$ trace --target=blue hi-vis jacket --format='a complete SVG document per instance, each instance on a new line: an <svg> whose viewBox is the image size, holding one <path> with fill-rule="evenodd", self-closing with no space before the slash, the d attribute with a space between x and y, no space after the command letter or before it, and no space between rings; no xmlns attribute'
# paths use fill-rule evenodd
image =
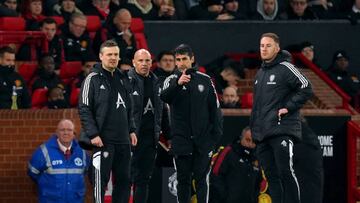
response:
<svg viewBox="0 0 360 203"><path fill-rule="evenodd" d="M40 146L33 154L28 167L28 175L37 183L39 196L39 202L44 203L83 203L86 189L85 186L85 182L86 170L89 163L89 159L86 153L78 144L74 139L71 149L72 153L69 159L65 159L65 155L61 150L57 142L57 136L54 135L45 143Z"/></svg>

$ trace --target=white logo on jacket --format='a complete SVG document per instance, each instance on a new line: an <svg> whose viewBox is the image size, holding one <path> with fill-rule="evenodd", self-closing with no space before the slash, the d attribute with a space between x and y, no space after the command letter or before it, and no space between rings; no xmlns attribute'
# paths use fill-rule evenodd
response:
<svg viewBox="0 0 360 203"><path fill-rule="evenodd" d="M276 84L276 82L274 82L275 76L276 75L271 74L273 75L270 75L269 80L270 81L266 83L272 85Z"/></svg>
<svg viewBox="0 0 360 203"><path fill-rule="evenodd" d="M121 105L123 105L124 108L126 108L125 103L120 94L119 92L118 95L118 99L116 103L117 106L116 107L117 110L120 106Z"/></svg>
<svg viewBox="0 0 360 203"><path fill-rule="evenodd" d="M144 109L143 115L144 115L149 111L151 111L154 115L154 108L152 103L150 99L151 98L149 98L147 103Z"/></svg>
<svg viewBox="0 0 360 203"><path fill-rule="evenodd" d="M201 92L205 91L204 90L204 85L200 84L198 86L198 90Z"/></svg>
<svg viewBox="0 0 360 203"><path fill-rule="evenodd" d="M75 158L74 162L76 166L82 166L83 164L82 159L78 157L76 158Z"/></svg>
<svg viewBox="0 0 360 203"><path fill-rule="evenodd" d="M63 161L61 160L53 160L52 163L53 166L58 165L64 164L63 163Z"/></svg>

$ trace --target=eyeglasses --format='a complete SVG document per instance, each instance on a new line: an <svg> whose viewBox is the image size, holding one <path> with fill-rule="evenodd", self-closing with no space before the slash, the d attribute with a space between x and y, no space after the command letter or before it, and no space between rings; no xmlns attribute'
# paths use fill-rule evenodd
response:
<svg viewBox="0 0 360 203"><path fill-rule="evenodd" d="M86 25L77 24L73 22L70 22L73 26L84 29L86 28Z"/></svg>

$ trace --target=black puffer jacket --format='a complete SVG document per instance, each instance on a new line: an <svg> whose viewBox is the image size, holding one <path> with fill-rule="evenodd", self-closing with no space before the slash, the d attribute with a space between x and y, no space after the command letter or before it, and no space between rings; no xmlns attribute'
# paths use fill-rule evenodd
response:
<svg viewBox="0 0 360 203"><path fill-rule="evenodd" d="M312 90L310 81L292 64L288 61L291 59L287 51L281 51L273 61L269 63L264 62L255 77L254 88L254 100L250 123L253 138L257 141L261 141L267 138L278 135L289 135L296 139L301 139L301 127L300 114L299 110L312 95ZM288 109L288 113L282 116L280 121L278 117L278 110L282 108Z"/></svg>
<svg viewBox="0 0 360 203"><path fill-rule="evenodd" d="M109 82L104 74L104 70L101 66L101 64L95 64L90 74L87 76L82 85L81 90L79 97L79 106L78 106L82 129L88 138L91 139L99 135L102 129L105 120L107 115L109 101L111 88ZM119 125L129 125L129 133L135 132L135 127L132 110L132 103L131 98L129 93L128 80L126 76L116 69L114 74L120 74L121 82L124 88L126 88L128 94L123 98L127 108L128 119L128 123L126 124L119 123Z"/></svg>
<svg viewBox="0 0 360 203"><path fill-rule="evenodd" d="M133 112L135 124L137 128L136 135L139 135L140 126L143 112L143 106L144 86L144 82L141 76L136 73L134 68L129 70L128 75L130 81L131 95L133 103ZM160 98L160 92L161 88L157 76L151 72L150 73L149 77L152 77L154 104L154 139L156 144L158 142L159 136L161 129L161 122L163 106L163 102Z"/></svg>

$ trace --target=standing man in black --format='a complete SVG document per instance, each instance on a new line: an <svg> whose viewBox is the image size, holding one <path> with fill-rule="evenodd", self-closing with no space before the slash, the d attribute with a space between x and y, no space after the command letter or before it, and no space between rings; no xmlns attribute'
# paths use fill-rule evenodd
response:
<svg viewBox="0 0 360 203"><path fill-rule="evenodd" d="M291 59L287 51L280 51L279 38L275 33L266 33L261 36L260 45L260 52L263 63L255 77L254 90L254 103L250 122L253 138L257 144L257 156L269 182L270 195L274 203L300 203L300 190L297 178L293 168L293 150L294 142L301 138L301 132L300 109L312 95L312 90L310 82L306 78L294 65L290 63Z"/></svg>
<svg viewBox="0 0 360 203"><path fill-rule="evenodd" d="M213 84L209 76L203 73L196 71L192 66L194 59L194 55L192 50L189 45L181 44L174 51L176 60L177 70L164 81L163 88L161 94L162 100L170 105L171 125L172 136L171 141L171 151L175 156L174 160L178 183L177 188L177 197L179 203L189 203L191 195L191 180L195 179L195 187L198 203L208 203L209 186L208 183L210 162L212 151L222 134L222 115Z"/></svg>
<svg viewBox="0 0 360 203"><path fill-rule="evenodd" d="M137 144L137 138L135 134L135 127L133 122L131 98L128 90L125 86L127 78L121 74L117 67L119 60L119 48L115 41L110 40L105 42L101 45L99 55L101 63L94 65L92 72L86 78L82 85L79 100L79 112L83 130L90 140L92 145L95 146L92 157L94 193L94 199L96 203L102 203L104 200L105 189L110 177L110 171L112 171L114 185L112 195L112 202L121 203L127 203L129 198L130 190L130 167L131 153L130 144L134 146Z"/></svg>
<svg viewBox="0 0 360 203"><path fill-rule="evenodd" d="M146 203L148 198L148 186L154 167L158 141L161 128L161 120L163 104L160 98L160 84L158 83L158 79L156 75L150 71L152 64L151 54L146 49L141 49L137 51L136 50L133 61L134 68L130 69L128 73L128 76L130 80L134 111L134 118L137 129L136 132L138 139L138 143L133 152L132 167L132 176L134 183L134 203Z"/></svg>

